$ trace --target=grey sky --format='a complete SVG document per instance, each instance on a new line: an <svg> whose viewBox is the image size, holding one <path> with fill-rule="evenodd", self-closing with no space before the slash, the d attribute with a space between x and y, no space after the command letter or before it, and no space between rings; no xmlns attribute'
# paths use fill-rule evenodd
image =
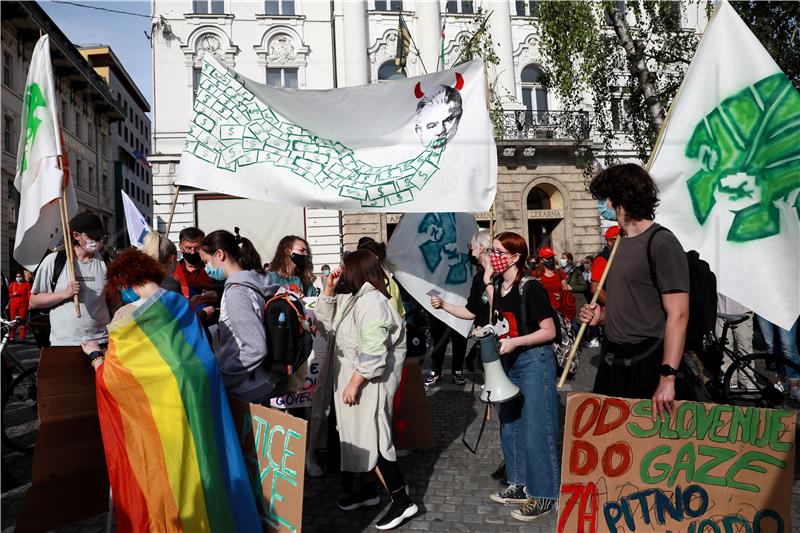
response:
<svg viewBox="0 0 800 533"><path fill-rule="evenodd" d="M152 106L152 56L150 43L144 33L151 34L151 21L146 18L102 11L49 1L39 1L40 5L73 43L77 45L94 44L106 44L110 46L140 90L147 100ZM151 6L150 1L113 1L69 0L79 4L130 12L150 16Z"/></svg>

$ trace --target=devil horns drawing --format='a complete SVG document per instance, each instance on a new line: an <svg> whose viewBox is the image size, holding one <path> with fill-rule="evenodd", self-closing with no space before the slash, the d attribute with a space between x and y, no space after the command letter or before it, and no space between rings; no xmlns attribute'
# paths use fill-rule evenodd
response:
<svg viewBox="0 0 800 533"><path fill-rule="evenodd" d="M415 85L414 93L418 101L415 120L415 130L423 146L445 144L455 136L463 110L462 100L460 92L464 85L464 78L459 72L455 73L456 82L454 86L444 85L437 86L436 90L427 94L423 93L420 82Z"/></svg>

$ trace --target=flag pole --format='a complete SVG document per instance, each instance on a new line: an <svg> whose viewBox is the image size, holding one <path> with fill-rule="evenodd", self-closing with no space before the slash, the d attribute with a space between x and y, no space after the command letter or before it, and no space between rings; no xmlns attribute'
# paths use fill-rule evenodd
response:
<svg viewBox="0 0 800 533"><path fill-rule="evenodd" d="M72 245L71 229L70 229L66 195L65 194L65 189L62 185L61 195L58 200L62 226L62 233L64 237L64 245L65 249L68 278L71 282L77 282L74 263L74 249ZM79 294L76 294L72 297L75 308L76 317L81 318ZM63 170L62 157L60 154L57 158L59 169Z"/></svg>
<svg viewBox="0 0 800 533"><path fill-rule="evenodd" d="M167 224L165 233L164 237L169 238L173 217L175 212L179 194L180 190L180 185L176 185L175 191Z"/></svg>
<svg viewBox="0 0 800 533"><path fill-rule="evenodd" d="M563 387L567 377L571 363L574 358L583 336L588 325L587 323L582 323L566 361L560 378L558 384L558 389ZM612 248L603 273L600 279L596 290L592 298L590 305L595 305L606 280L622 238L621 235L615 242Z"/></svg>

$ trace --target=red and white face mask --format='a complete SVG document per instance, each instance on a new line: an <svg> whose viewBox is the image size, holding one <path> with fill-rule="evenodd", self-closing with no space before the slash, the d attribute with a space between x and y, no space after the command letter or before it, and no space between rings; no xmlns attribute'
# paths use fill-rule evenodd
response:
<svg viewBox="0 0 800 533"><path fill-rule="evenodd" d="M508 260L505 254L493 250L489 257L492 268L495 274L502 274L509 269L511 265Z"/></svg>

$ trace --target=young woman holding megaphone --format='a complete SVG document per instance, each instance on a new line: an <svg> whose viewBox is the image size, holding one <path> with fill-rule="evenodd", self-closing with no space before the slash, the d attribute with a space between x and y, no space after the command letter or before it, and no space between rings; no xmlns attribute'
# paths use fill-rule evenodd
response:
<svg viewBox="0 0 800 533"><path fill-rule="evenodd" d="M491 323L477 335L484 338L490 335L499 337L497 354L510 382L520 390L515 397L503 382L495 386L504 401L499 407L502 446L506 465L508 488L490 496L493 501L505 504L521 504L511 513L514 518L524 521L531 521L553 510L558 499L560 472L557 444L558 416L558 400L556 388L556 367L552 344L557 334L550 303L546 292L539 282L525 276L528 247L523 237L513 232L502 232L495 237L490 255L490 264L483 274L491 309ZM433 297L432 305L458 317L468 318L466 308L449 304ZM493 401L490 380L487 373L487 387L490 391L488 400ZM494 381L503 381L495 376Z"/></svg>

